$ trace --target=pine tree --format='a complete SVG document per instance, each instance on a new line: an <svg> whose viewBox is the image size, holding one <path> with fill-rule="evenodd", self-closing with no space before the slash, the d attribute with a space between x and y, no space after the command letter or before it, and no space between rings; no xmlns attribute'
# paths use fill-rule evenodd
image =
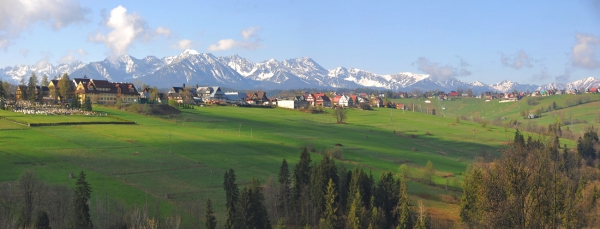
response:
<svg viewBox="0 0 600 229"><path fill-rule="evenodd" d="M310 182L311 172L312 169L311 164L311 159L307 147L304 147L301 153L300 157L300 161L296 165L294 169L294 197L297 202L303 190L302 189L308 186Z"/></svg>
<svg viewBox="0 0 600 229"><path fill-rule="evenodd" d="M264 197L262 193L262 188L257 180L253 179L250 185L243 188L239 199L238 208L240 219L240 224L238 228L246 228L250 229L257 228L271 228L270 222L266 208L264 204Z"/></svg>
<svg viewBox="0 0 600 229"><path fill-rule="evenodd" d="M65 73L60 79L58 83L59 93L60 96L63 101L70 97L72 93L73 89L72 87L72 83L67 73Z"/></svg>
<svg viewBox="0 0 600 229"><path fill-rule="evenodd" d="M290 173L287 162L285 159L283 159L278 176L279 185L279 195L277 207L278 207L279 211L281 211L283 216L287 218L288 216L289 207L291 191L290 188L291 179L290 181Z"/></svg>
<svg viewBox="0 0 600 229"><path fill-rule="evenodd" d="M355 195L350 206L350 208L348 214L348 228L357 229L361 228L361 219L362 201L361 197L360 190L355 192Z"/></svg>
<svg viewBox="0 0 600 229"><path fill-rule="evenodd" d="M410 201L408 195L406 183L405 178L402 178L400 184L400 194L398 204L398 215L399 213L398 220L398 225L395 229L409 229L413 228L413 226L410 209Z"/></svg>
<svg viewBox="0 0 600 229"><path fill-rule="evenodd" d="M225 190L226 194L226 202L227 214L226 212L227 218L225 224L225 229L232 229L236 228L236 217L237 213L236 208L239 196L239 190L237 184L235 184L236 178L233 168L229 170L229 171L225 173L223 186Z"/></svg>
<svg viewBox="0 0 600 229"><path fill-rule="evenodd" d="M81 108L81 103L80 103L77 95L76 94L72 96L71 101L71 108Z"/></svg>
<svg viewBox="0 0 600 229"><path fill-rule="evenodd" d="M34 229L51 229L48 215L47 214L45 211L42 211L38 213L38 215Z"/></svg>
<svg viewBox="0 0 600 229"><path fill-rule="evenodd" d="M205 223L206 228L209 229L215 229L217 225L216 217L214 216L214 212L211 200L208 197L206 204Z"/></svg>
<svg viewBox="0 0 600 229"><path fill-rule="evenodd" d="M4 87L4 83L0 78L0 99L1 99L5 98L6 94L6 89Z"/></svg>
<svg viewBox="0 0 600 229"><path fill-rule="evenodd" d="M483 183L483 178L481 172L476 168L470 168L466 173L466 175L463 180L463 194L461 198L460 207L460 218L461 222L465 224L470 228L477 228L479 224L482 219L481 211L482 204L482 199L480 190L484 184Z"/></svg>
<svg viewBox="0 0 600 229"><path fill-rule="evenodd" d="M393 175L390 171L386 173L382 173L375 193L375 206L381 208L382 212L385 216L384 228L390 228L397 220L397 214L393 214L394 210L398 204L398 200L400 195L399 190L400 183L394 179Z"/></svg>
<svg viewBox="0 0 600 229"><path fill-rule="evenodd" d="M88 111L92 111L92 106L91 99L87 96L86 95L84 106L83 105L84 110Z"/></svg>
<svg viewBox="0 0 600 229"><path fill-rule="evenodd" d="M48 86L49 84L49 82L47 74L44 74L42 78L41 85L42 86Z"/></svg>
<svg viewBox="0 0 600 229"><path fill-rule="evenodd" d="M338 227L338 218L337 213L338 209L335 204L336 196L337 198L337 193L333 179L330 178L327 187L325 197L326 204L325 205L325 211L323 215L325 217L320 221L322 221L324 225L323 226L328 229L337 229Z"/></svg>
<svg viewBox="0 0 600 229"><path fill-rule="evenodd" d="M74 205L73 209L74 211L73 218L74 216L73 223L73 227L80 229L89 229L93 228L89 212L89 208L88 201L91 196L91 189L90 185L86 182L86 176L82 170L76 183L74 199L73 203Z"/></svg>
<svg viewBox="0 0 600 229"><path fill-rule="evenodd" d="M29 81L27 85L26 97L24 98L34 103L37 97L36 93L37 79L35 73L32 73L29 79Z"/></svg>

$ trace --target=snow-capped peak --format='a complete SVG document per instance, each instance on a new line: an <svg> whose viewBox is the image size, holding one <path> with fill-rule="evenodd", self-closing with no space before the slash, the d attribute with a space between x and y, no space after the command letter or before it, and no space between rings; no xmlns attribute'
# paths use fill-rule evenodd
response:
<svg viewBox="0 0 600 229"><path fill-rule="evenodd" d="M200 54L199 52L193 49L187 49L181 54L196 55Z"/></svg>

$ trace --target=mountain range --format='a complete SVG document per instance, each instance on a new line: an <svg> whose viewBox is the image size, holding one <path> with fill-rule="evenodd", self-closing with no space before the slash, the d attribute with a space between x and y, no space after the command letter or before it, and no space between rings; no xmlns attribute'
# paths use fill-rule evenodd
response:
<svg viewBox="0 0 600 229"><path fill-rule="evenodd" d="M142 82L164 88L185 84L192 85L214 85L240 89L288 89L311 88L361 88L366 87L399 91L420 90L451 90L471 88L474 92L493 91L506 92L516 90L521 91L545 89L574 89L596 87L600 85L600 80L591 77L568 83L554 83L543 85L521 84L507 80L494 84L488 85L478 81L472 82L465 82L455 78L435 79L426 74L403 72L392 74L379 74L355 68L338 67L330 70L325 69L312 59L307 57L279 61L272 59L260 63L256 63L236 55L224 57L217 57L209 53L201 53L189 49L176 56L168 56L161 59L154 56L148 56L142 59L138 59L129 55L125 55L115 58L107 58L101 61L85 63L79 61L56 65L48 63L0 68L0 79L16 83L25 81L33 72L40 78L45 74L52 78L67 73L73 78L86 76L93 79L105 79L115 82Z"/></svg>

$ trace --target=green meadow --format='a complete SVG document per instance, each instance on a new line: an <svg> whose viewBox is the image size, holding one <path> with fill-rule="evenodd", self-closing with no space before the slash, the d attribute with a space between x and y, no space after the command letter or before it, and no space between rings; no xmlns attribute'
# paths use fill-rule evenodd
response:
<svg viewBox="0 0 600 229"><path fill-rule="evenodd" d="M214 202L218 219L224 220L225 195L222 186L224 172L232 167L236 172L238 184L245 185L253 178L257 178L264 184L275 182L281 161L285 158L291 166L296 164L303 146L314 150L311 155L312 161L320 161L324 152L333 151L342 152L342 158L335 163L342 163L348 169L360 167L370 171L377 181L381 172L390 171L397 174L401 165L407 165L410 170L409 192L414 201L421 199L434 217L458 220L458 204L454 201L448 201L448 197L460 198L461 175L475 158L491 159L500 155L501 151L513 138L515 130L490 125L486 127L467 121L455 122L454 116L476 111L488 104L469 99L461 101L450 101L430 106L445 106L446 117L414 112L382 108L371 110L349 109L346 124L336 124L331 109L325 109L326 114L309 114L298 111L277 108L269 109L214 106L183 109L181 114L173 118L163 118L140 115L105 107L94 107L95 111L136 122L136 125L84 125L28 127L0 119L0 182L15 181L23 171L31 169L48 182L73 186L75 181L68 178L70 172L86 171L93 190L92 200L107 194L130 205L160 202L162 211L186 215L185 209L181 207L193 201L204 201L210 197ZM52 122L59 118L73 118L62 116L26 116L0 110L0 115L28 122ZM420 179L422 169L430 159L436 171L435 186L427 185ZM515 104L497 105L498 112L513 112ZM565 140L568 145L573 146L573 142ZM92 117L100 120L107 117ZM164 198L168 192L170 199Z"/></svg>

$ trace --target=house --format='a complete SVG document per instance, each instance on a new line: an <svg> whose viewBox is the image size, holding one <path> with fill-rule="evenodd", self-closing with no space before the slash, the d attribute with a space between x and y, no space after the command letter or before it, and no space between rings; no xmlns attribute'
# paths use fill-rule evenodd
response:
<svg viewBox="0 0 600 229"><path fill-rule="evenodd" d="M89 97L92 103L105 104L113 104L119 102L128 104L131 103L137 103L139 99L140 94L132 83L120 83L110 82L106 80L100 80L88 79L85 75L84 78L74 78L72 82L76 85L74 92L78 99L82 104Z"/></svg>
<svg viewBox="0 0 600 229"><path fill-rule="evenodd" d="M369 99L365 98L367 97L362 97L361 96L357 97L357 100L359 104L365 103L369 103Z"/></svg>
<svg viewBox="0 0 600 229"><path fill-rule="evenodd" d="M589 93L598 93L598 88L594 87L593 87L589 89Z"/></svg>
<svg viewBox="0 0 600 229"><path fill-rule="evenodd" d="M350 97L346 95L342 95L339 99L338 102L338 106L345 107L347 107L354 106L354 102L351 97Z"/></svg>
<svg viewBox="0 0 600 229"><path fill-rule="evenodd" d="M379 98L376 97L370 100L370 105L374 107L383 107L383 100Z"/></svg>
<svg viewBox="0 0 600 229"><path fill-rule="evenodd" d="M269 103L269 100L266 94L266 92L262 91L259 90L254 92L249 95L248 94L247 102L252 101L251 105L252 104L254 104L265 105Z"/></svg>
<svg viewBox="0 0 600 229"><path fill-rule="evenodd" d="M331 100L324 94L316 94L317 97L316 98L314 101L314 106L331 107Z"/></svg>
<svg viewBox="0 0 600 229"><path fill-rule="evenodd" d="M343 96L340 95L338 95L334 97L332 103L333 105L338 106L339 106L339 102L341 97Z"/></svg>
<svg viewBox="0 0 600 229"><path fill-rule="evenodd" d="M459 93L455 91L451 91L448 95L450 97L458 97L459 95Z"/></svg>
<svg viewBox="0 0 600 229"><path fill-rule="evenodd" d="M240 103L245 101L247 97L247 95L246 93L234 92L226 92L225 95L227 101L233 103Z"/></svg>
<svg viewBox="0 0 600 229"><path fill-rule="evenodd" d="M192 103L196 102L197 99L193 97L197 97L197 88L190 87L186 87L184 83L182 87L173 87L168 91L167 95L169 100L174 100L178 102L179 103Z"/></svg>
<svg viewBox="0 0 600 229"><path fill-rule="evenodd" d="M196 88L194 93L196 93L198 97L200 97L204 100L226 100L227 96L221 90L219 86L214 86L198 87L196 84Z"/></svg>

